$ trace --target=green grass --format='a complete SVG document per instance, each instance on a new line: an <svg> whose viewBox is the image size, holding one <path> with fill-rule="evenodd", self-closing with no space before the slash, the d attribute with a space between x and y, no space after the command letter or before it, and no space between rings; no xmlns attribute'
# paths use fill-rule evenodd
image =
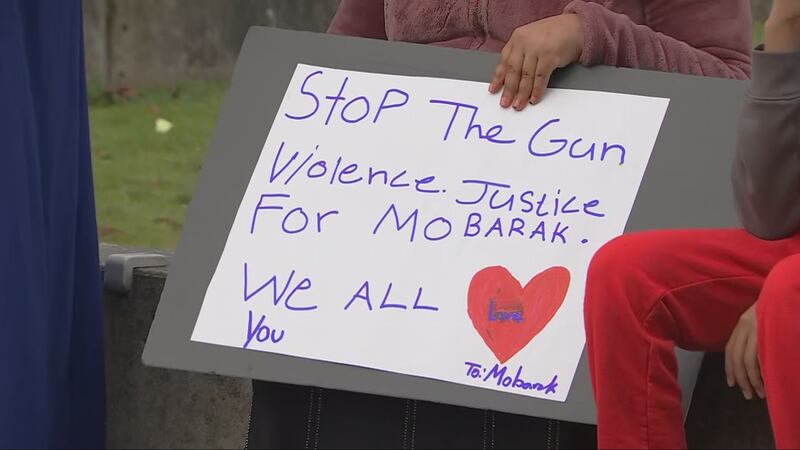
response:
<svg viewBox="0 0 800 450"><path fill-rule="evenodd" d="M762 22L755 22L753 25L753 34L752 32L753 40L753 45L755 46L763 43L764 23Z"/></svg>
<svg viewBox="0 0 800 450"><path fill-rule="evenodd" d="M175 249L184 221L185 213L214 128L226 87L223 83L199 82L186 84L179 89L157 89L144 92L128 100L111 101L105 96L95 95L90 109L96 198L101 241L119 244L167 249ZM174 128L166 134L155 133L155 121L159 117L172 121Z"/></svg>

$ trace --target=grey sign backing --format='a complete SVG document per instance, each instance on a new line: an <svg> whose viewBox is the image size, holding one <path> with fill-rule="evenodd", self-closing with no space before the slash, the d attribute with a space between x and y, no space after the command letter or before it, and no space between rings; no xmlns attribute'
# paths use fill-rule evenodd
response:
<svg viewBox="0 0 800 450"><path fill-rule="evenodd" d="M498 60L498 54L253 27L245 40L189 210L186 223L142 358L146 365L408 398L585 423L596 423L596 414L584 351L567 402L561 403L429 379L281 355L193 342L189 340L208 286L222 252L239 205L289 81L297 63L377 73L448 78L487 82ZM587 68L576 66L555 73L550 86L671 98L671 102L625 231L672 228L733 227L737 225L729 179L735 139L735 126L745 83L733 81L609 67ZM690 400L700 362L700 354L680 352L679 357L685 406Z"/></svg>

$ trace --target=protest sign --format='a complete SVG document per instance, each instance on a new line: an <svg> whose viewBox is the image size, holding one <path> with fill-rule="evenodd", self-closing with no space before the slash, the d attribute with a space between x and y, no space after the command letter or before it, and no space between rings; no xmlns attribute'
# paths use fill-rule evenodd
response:
<svg viewBox="0 0 800 450"><path fill-rule="evenodd" d="M565 399L584 345L582 305L587 266L595 250L623 231L668 104L666 99L601 92L550 89L543 103L520 112L501 108L484 83L445 79L391 76L298 64L240 204L220 260L207 291L192 339L196 341L365 367L561 401Z"/></svg>
<svg viewBox="0 0 800 450"><path fill-rule="evenodd" d="M596 420L580 321L586 264L603 242L623 232L669 228L737 226L729 179L737 114L744 87L742 82L628 69L572 66L554 73L544 102L521 113L499 109L498 99L485 91L498 55L409 44L253 27L244 43L192 201L142 358L147 365L429 401L586 423ZM702 355L678 351L680 383L688 407Z"/></svg>

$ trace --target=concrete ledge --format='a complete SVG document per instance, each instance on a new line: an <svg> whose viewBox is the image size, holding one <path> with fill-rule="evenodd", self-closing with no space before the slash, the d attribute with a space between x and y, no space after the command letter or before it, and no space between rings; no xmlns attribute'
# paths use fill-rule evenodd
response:
<svg viewBox="0 0 800 450"><path fill-rule="evenodd" d="M249 422L251 398L251 382L245 380L193 373L149 368L141 364L141 356L169 268L135 269L133 289L127 296L106 291L105 298L105 320L107 395L107 444L110 448L244 448ZM128 252L134 250L110 245L101 245L101 264L110 254Z"/></svg>
<svg viewBox="0 0 800 450"><path fill-rule="evenodd" d="M105 302L108 411L108 448L244 448L249 423L252 389L250 381L209 375L149 368L142 365L140 358L170 267L135 269L133 289L127 296L106 291ZM691 448L774 448L765 402L758 400L747 402L737 389L730 389L725 385L723 357L718 354L708 354L704 361L686 424L688 442ZM139 252L143 250L103 244L101 248L101 264L113 253Z"/></svg>

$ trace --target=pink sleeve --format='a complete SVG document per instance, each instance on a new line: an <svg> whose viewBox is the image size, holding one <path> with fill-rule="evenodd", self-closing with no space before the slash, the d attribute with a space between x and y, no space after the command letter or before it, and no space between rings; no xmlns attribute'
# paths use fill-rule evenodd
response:
<svg viewBox="0 0 800 450"><path fill-rule="evenodd" d="M332 21L327 33L379 39L387 39L385 28L384 9L384 2L381 0L342 0Z"/></svg>
<svg viewBox="0 0 800 450"><path fill-rule="evenodd" d="M643 0L646 25L635 24L628 16L613 12L600 4L581 0L575 0L566 7L564 12L577 14L581 19L585 40L581 63L588 66L597 64L728 78L746 79L750 76L751 22L749 0Z"/></svg>

